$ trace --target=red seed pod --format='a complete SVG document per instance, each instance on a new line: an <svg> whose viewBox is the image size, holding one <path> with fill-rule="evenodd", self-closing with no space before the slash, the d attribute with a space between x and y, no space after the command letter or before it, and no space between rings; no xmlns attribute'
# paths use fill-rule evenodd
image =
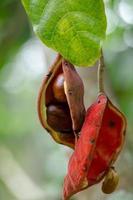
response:
<svg viewBox="0 0 133 200"><path fill-rule="evenodd" d="M121 150L124 142L125 136L126 124L126 120L124 116L110 101L105 94L100 94L96 102L92 105L90 107L87 112L85 120L83 126L81 130L81 134L75 146L75 150L70 159L68 166L68 172L65 178L64 183L63 200L67 200L74 194L80 191L101 181L105 177L109 170L112 166ZM115 188L108 190L107 186L112 184L113 180L115 184L113 177L111 182L108 178L107 184L103 186L103 191L112 192Z"/></svg>
<svg viewBox="0 0 133 200"><path fill-rule="evenodd" d="M57 143L63 144L68 146L74 148L75 142L75 133L78 133L81 129L82 125L84 121L85 113L85 108L83 103L84 89L82 81L80 77L72 64L65 60L58 54L57 58L45 78L41 87L38 99L38 113L40 121L42 125L50 134Z"/></svg>

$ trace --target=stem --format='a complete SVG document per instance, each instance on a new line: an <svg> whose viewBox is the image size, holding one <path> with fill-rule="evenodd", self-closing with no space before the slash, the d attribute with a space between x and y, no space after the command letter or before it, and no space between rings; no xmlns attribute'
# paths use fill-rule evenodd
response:
<svg viewBox="0 0 133 200"><path fill-rule="evenodd" d="M104 70L105 66L103 54L103 52L101 49L101 56L99 61L98 70L98 89L99 93L104 93Z"/></svg>

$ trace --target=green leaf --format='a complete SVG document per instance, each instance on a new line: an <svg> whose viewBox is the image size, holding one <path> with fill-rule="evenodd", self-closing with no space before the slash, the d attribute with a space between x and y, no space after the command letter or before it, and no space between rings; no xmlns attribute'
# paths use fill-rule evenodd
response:
<svg viewBox="0 0 133 200"><path fill-rule="evenodd" d="M70 62L79 66L88 66L93 64L99 58L100 54L100 49L101 43L105 36L106 26L106 18L104 8L103 0L43 0L22 0L25 8L32 22L35 32L46 45L57 51L65 58L70 61Z"/></svg>

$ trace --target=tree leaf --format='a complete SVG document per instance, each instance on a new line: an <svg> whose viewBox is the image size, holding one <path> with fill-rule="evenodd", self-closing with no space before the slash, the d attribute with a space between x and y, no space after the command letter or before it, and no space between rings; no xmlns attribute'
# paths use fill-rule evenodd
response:
<svg viewBox="0 0 133 200"><path fill-rule="evenodd" d="M99 58L100 54L100 49L101 41L105 38L106 24L106 18L104 8L103 0L82 0L84 1L78 0L22 0L24 6L32 22L33 26L35 32L44 43L49 47L57 51L66 59L70 61L70 62L79 66L88 66L93 64Z"/></svg>

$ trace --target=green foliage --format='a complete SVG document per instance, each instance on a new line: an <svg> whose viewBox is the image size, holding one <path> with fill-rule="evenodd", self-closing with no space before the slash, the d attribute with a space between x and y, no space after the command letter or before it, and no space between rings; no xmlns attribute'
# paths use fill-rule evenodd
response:
<svg viewBox="0 0 133 200"><path fill-rule="evenodd" d="M0 2L0 70L10 59L10 62L22 44L28 39L30 35L29 26L26 20L25 12L24 11L19 1L15 0L6 0Z"/></svg>
<svg viewBox="0 0 133 200"><path fill-rule="evenodd" d="M32 22L35 32L40 38L47 46L52 48L60 53L63 57L67 59L74 64L81 66L89 66L93 64L98 58L100 54L100 45L105 36L106 26L106 18L105 16L103 0L96 0L98 1L90 0L83 0L83 2L80 0L66 0L68 1L60 0L40 0L36 1L32 0L22 0L25 8Z"/></svg>

